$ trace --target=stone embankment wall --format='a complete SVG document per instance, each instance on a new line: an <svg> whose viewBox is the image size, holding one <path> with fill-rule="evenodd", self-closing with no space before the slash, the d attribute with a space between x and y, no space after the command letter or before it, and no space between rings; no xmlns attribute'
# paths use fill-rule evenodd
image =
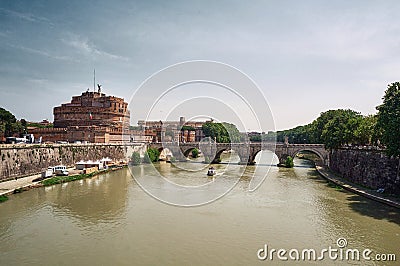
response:
<svg viewBox="0 0 400 266"><path fill-rule="evenodd" d="M374 189L384 188L386 192L391 194L400 195L400 178L398 174L399 159L390 158L386 156L382 150L359 148L343 148L331 152L330 157L330 169L338 173L345 178L354 183L359 184Z"/></svg>
<svg viewBox="0 0 400 266"><path fill-rule="evenodd" d="M67 145L0 145L0 181L2 181L18 177L39 173L51 166L62 164L70 167L80 160L98 160L104 157L108 157L113 160L124 160L132 154L133 150L139 150L143 148L140 144L126 146L121 144L71 144Z"/></svg>

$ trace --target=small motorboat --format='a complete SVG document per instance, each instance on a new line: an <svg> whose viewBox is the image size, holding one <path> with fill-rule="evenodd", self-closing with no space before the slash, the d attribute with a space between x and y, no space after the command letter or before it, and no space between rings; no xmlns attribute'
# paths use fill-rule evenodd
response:
<svg viewBox="0 0 400 266"><path fill-rule="evenodd" d="M214 167L211 167L208 169L207 176L214 176L216 173L216 169L215 171Z"/></svg>

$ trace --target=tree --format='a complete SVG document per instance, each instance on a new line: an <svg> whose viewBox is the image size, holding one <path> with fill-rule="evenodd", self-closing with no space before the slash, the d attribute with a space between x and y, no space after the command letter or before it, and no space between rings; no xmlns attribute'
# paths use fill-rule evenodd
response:
<svg viewBox="0 0 400 266"><path fill-rule="evenodd" d="M226 123L219 123L207 122L202 125L203 134L204 133L206 137L210 137L214 140L215 139L217 143L231 143L240 142L242 137L242 136L239 131L234 124Z"/></svg>
<svg viewBox="0 0 400 266"><path fill-rule="evenodd" d="M228 134L231 143L237 143L241 141L242 135L234 124L230 123L223 122L222 125L225 129Z"/></svg>
<svg viewBox="0 0 400 266"><path fill-rule="evenodd" d="M253 135L249 137L249 140L252 142L261 142L261 135Z"/></svg>
<svg viewBox="0 0 400 266"><path fill-rule="evenodd" d="M286 160L285 161L285 167L289 168L293 168L294 166L293 158L291 156L287 156Z"/></svg>
<svg viewBox="0 0 400 266"><path fill-rule="evenodd" d="M322 138L322 134L324 130L326 124L333 119L336 115L338 111L339 110L329 110L321 113L319 117L312 122L310 126L311 136L311 142L314 143L324 143L324 141Z"/></svg>
<svg viewBox="0 0 400 266"><path fill-rule="evenodd" d="M27 121L25 119L21 119L20 121L22 129L24 133L27 133Z"/></svg>
<svg viewBox="0 0 400 266"><path fill-rule="evenodd" d="M284 142L286 136L288 139L289 143L297 144L318 143L325 144L327 148L332 149L336 148L346 143L355 142L355 132L362 118L361 114L349 109L345 110L341 109L337 110L329 110L320 114L320 116L311 123L303 126L299 126L291 129L277 132L277 142Z"/></svg>
<svg viewBox="0 0 400 266"><path fill-rule="evenodd" d="M377 118L373 115L364 117L358 112L348 109L338 109L336 110L329 110L320 114L320 116L311 123L303 126L299 126L291 129L277 132L276 135L277 142L284 142L285 137L288 137L289 143L297 144L318 143L325 144L326 149L336 149L345 144L356 143L364 145L376 143L380 135L380 131L376 127L376 122Z"/></svg>
<svg viewBox="0 0 400 266"><path fill-rule="evenodd" d="M195 147L192 151L192 156L193 158L197 158L199 155L199 150L196 148Z"/></svg>
<svg viewBox="0 0 400 266"><path fill-rule="evenodd" d="M295 128L287 130L277 132L277 142L284 142L285 137L289 137L288 138L289 143L298 144L317 143L312 141L312 137L311 126L309 123L308 125L295 127Z"/></svg>
<svg viewBox="0 0 400 266"><path fill-rule="evenodd" d="M395 82L388 85L388 87L383 98L383 103L376 107L378 111L377 120L377 127L382 133L381 140L384 145L386 145L386 152L388 156L394 156L399 157L400 153L400 138L399 140L400 132L400 82Z"/></svg>
<svg viewBox="0 0 400 266"><path fill-rule="evenodd" d="M195 128L191 126L183 125L180 130L183 131L187 130L190 131L195 131Z"/></svg>
<svg viewBox="0 0 400 266"><path fill-rule="evenodd" d="M133 152L131 157L131 161L133 164L134 165L139 165L141 162L141 160L139 152Z"/></svg>
<svg viewBox="0 0 400 266"><path fill-rule="evenodd" d="M356 142L362 145L370 145L376 143L378 136L376 129L377 117L376 115L369 115L363 117L358 127L355 132Z"/></svg>
<svg viewBox="0 0 400 266"><path fill-rule="evenodd" d="M21 123L17 120L13 114L3 108L0 108L0 133L7 137L11 136L16 133L20 133L22 132L22 128Z"/></svg>
<svg viewBox="0 0 400 266"><path fill-rule="evenodd" d="M355 142L356 138L355 133L361 122L362 118L361 114L352 110L348 109L344 110L339 108L338 110L334 110L333 115L327 122L323 127L321 138L322 142L324 143L326 148L331 150L336 149L343 145Z"/></svg>
<svg viewBox="0 0 400 266"><path fill-rule="evenodd" d="M160 152L155 148L148 148L144 156L143 161L146 163L157 162L159 159Z"/></svg>
<svg viewBox="0 0 400 266"><path fill-rule="evenodd" d="M262 140L262 141L271 142L275 142L279 141L277 139L277 132L270 131L266 134L264 133L263 132L261 136Z"/></svg>

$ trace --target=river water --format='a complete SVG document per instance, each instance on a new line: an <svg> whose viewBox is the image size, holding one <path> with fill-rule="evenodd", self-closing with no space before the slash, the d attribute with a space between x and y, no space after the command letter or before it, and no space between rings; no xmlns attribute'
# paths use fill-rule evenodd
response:
<svg viewBox="0 0 400 266"><path fill-rule="evenodd" d="M115 171L89 179L43 188L34 189L23 193L11 196L9 200L0 205L0 265L268 265L279 265L284 263L275 256L272 260L259 261L256 252L267 244L269 249L301 249L311 248L319 251L325 248L338 248L336 241L339 237L347 239L347 248L370 249L375 253L396 253L398 265L400 258L400 215L398 210L339 189L330 187L316 172L308 160L295 159L295 169L286 169L272 166L267 178L255 192L249 192L248 187L251 175L261 173L269 167L260 163L257 169L253 166L248 167L235 187L225 196L209 204L196 207L177 207L160 202L143 191L127 169ZM181 175L179 170L169 164L161 163L156 167L161 172L178 183L192 182L197 183L208 182L204 175ZM286 261L292 265L310 264L342 265L346 263L357 265L396 265L396 262L350 261L330 260L326 254L323 261ZM133 173L139 176L148 165L134 167ZM233 171L215 178L236 178ZM217 170L225 165L217 165Z"/></svg>

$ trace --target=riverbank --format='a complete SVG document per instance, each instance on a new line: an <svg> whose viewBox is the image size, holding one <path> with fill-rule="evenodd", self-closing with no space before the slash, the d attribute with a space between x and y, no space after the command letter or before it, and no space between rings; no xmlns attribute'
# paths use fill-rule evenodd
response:
<svg viewBox="0 0 400 266"><path fill-rule="evenodd" d="M50 166L62 164L68 167L74 167L76 162L83 161L93 160L93 154L97 159L110 157L115 162L127 160L127 154L132 154L133 151L144 152L146 149L146 145L141 143L90 143L88 144L19 144L11 145L13 144L0 145L0 181L13 181L14 178L24 178L32 175L39 174Z"/></svg>
<svg viewBox="0 0 400 266"><path fill-rule="evenodd" d="M7 196L13 194L16 190L20 192L21 191L28 190L34 187L40 187L40 181L36 182L32 181L34 180L42 176L40 175L42 174L32 174L34 175L24 176L26 177L17 178L6 181L0 182L0 196Z"/></svg>
<svg viewBox="0 0 400 266"><path fill-rule="evenodd" d="M356 184L351 183L343 178L334 173L326 167L321 165L315 165L315 166L318 173L327 180L349 191L370 199L383 203L390 206L395 207L400 209L400 199L395 197L376 192L375 190L369 189Z"/></svg>
<svg viewBox="0 0 400 266"><path fill-rule="evenodd" d="M106 170L100 170L89 174L77 173L72 175L66 176L56 176L46 179L37 182L33 181L41 176L41 174L36 174L8 181L0 182L0 196L3 200L1 202L7 200L9 195L19 193L35 188L52 185L59 184L92 177L100 174L105 173L116 170L126 167L125 165L123 165L113 168L109 168ZM67 169L72 172L73 168L72 168Z"/></svg>

